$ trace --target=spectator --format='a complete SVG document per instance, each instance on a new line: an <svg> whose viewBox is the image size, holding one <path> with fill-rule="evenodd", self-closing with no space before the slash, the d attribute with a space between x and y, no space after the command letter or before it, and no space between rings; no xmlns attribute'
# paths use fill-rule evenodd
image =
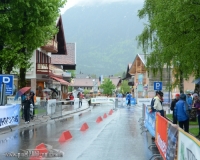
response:
<svg viewBox="0 0 200 160"><path fill-rule="evenodd" d="M74 102L74 97L72 92L69 96L71 103L70 101L71 107L74 103L73 100Z"/></svg>
<svg viewBox="0 0 200 160"><path fill-rule="evenodd" d="M174 114L177 119L179 123L179 127L185 130L185 132L189 132L189 107L186 101L186 96L185 94L181 94L180 97L179 101L176 103L174 111Z"/></svg>
<svg viewBox="0 0 200 160"><path fill-rule="evenodd" d="M77 96L79 99L79 109L82 105L82 102L83 96L81 92L80 91L77 95Z"/></svg>
<svg viewBox="0 0 200 160"><path fill-rule="evenodd" d="M30 108L31 102L30 97L31 96L27 95L25 100L23 101L24 107L24 113L25 123L29 123L30 121Z"/></svg>
<svg viewBox="0 0 200 160"><path fill-rule="evenodd" d="M159 91L156 91L156 93L154 97L152 98L151 103L151 112L155 112L157 111L153 108L154 106L155 98L158 94Z"/></svg>
<svg viewBox="0 0 200 160"><path fill-rule="evenodd" d="M34 92L32 91L30 91L30 95L29 95L31 103L33 106L33 113L31 117L31 119L33 119L35 115L35 111L34 106L35 108L36 97Z"/></svg>
<svg viewBox="0 0 200 160"><path fill-rule="evenodd" d="M162 117L163 116L164 118L164 112L163 108L162 103L163 92L159 91L158 90L157 95L154 99L155 99L154 103L153 108L155 111L160 113Z"/></svg>
<svg viewBox="0 0 200 160"><path fill-rule="evenodd" d="M127 104L127 108L129 106L130 108L131 104L131 94L128 92L127 91L126 100L128 101Z"/></svg>
<svg viewBox="0 0 200 160"><path fill-rule="evenodd" d="M190 110L191 110L193 102L190 91L188 91L186 97L186 101Z"/></svg>
<svg viewBox="0 0 200 160"><path fill-rule="evenodd" d="M194 106L197 110L197 115L199 128L199 132L197 136L195 137L200 137L200 101L197 93L195 93L193 94L194 102Z"/></svg>
<svg viewBox="0 0 200 160"><path fill-rule="evenodd" d="M22 108L21 106L22 110L22 113L21 118L24 119L24 102L26 98L26 94L24 93L25 94L21 95L21 104Z"/></svg>
<svg viewBox="0 0 200 160"><path fill-rule="evenodd" d="M173 113L173 124L177 124L177 119L175 115L174 117L174 110L175 106L179 99L180 95L181 94L177 94L176 93L175 98L171 103L171 105L170 109Z"/></svg>

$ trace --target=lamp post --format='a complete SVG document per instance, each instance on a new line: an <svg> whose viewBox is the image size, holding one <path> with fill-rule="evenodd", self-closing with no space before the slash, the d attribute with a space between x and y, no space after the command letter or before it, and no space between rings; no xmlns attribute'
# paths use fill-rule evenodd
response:
<svg viewBox="0 0 200 160"><path fill-rule="evenodd" d="M94 98L95 86L95 79L93 79L93 98Z"/></svg>

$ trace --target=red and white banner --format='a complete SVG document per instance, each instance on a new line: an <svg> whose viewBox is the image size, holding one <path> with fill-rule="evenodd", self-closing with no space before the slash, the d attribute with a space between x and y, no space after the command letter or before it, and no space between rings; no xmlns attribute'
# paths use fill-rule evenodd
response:
<svg viewBox="0 0 200 160"><path fill-rule="evenodd" d="M160 153L164 160L166 160L167 143L167 135L168 121L158 113L156 113L156 140L155 142L157 146Z"/></svg>

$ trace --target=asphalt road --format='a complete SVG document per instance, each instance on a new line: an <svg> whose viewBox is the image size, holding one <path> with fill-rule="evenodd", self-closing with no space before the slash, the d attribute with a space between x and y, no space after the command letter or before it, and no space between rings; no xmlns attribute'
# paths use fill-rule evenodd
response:
<svg viewBox="0 0 200 160"><path fill-rule="evenodd" d="M141 116L142 112L141 107L137 106L132 107L129 109L125 107L118 108L112 115L108 115L109 111L114 106L110 105L100 105L102 106L97 106L86 112L74 114L71 118L66 119L45 124L38 126L29 127L17 130L0 136L0 160L30 159L31 158L19 157L21 158L5 156L5 153L11 153L9 152L17 153L22 152L22 150L30 149L34 149L38 144L44 143L48 148L51 147L59 152L63 153L63 157L59 158L51 158L52 160L56 159L69 160L147 160L151 157L153 153L158 153L157 149L153 149L153 152L147 148L152 143L151 136L145 133L141 135L141 131L140 126L138 121ZM58 141L63 131L68 131L66 130L70 131L72 138L62 143ZM79 131L84 122L90 127L85 131ZM104 119L101 123L96 123L96 119L100 116ZM103 118L103 116L105 113L109 116L107 118Z"/></svg>

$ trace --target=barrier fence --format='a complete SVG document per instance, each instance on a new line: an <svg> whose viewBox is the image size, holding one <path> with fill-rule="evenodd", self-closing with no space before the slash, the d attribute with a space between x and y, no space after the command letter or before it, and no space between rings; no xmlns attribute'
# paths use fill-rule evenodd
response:
<svg viewBox="0 0 200 160"><path fill-rule="evenodd" d="M154 137L155 137L155 144L159 151L161 157L165 160L200 160L200 141L193 136L188 133L187 133L181 129L178 125L173 124L165 118L161 116L157 111L157 113L153 112L149 112L148 108L147 106L143 104L142 114L142 118L140 119L144 120L144 126L149 133ZM151 160L154 156L154 158L159 156L156 154L150 158Z"/></svg>
<svg viewBox="0 0 200 160"><path fill-rule="evenodd" d="M60 117L62 117L64 113L62 112L65 112L66 106L63 106L63 101L56 101L56 99L52 99L47 101L45 100L41 100L35 107L35 115L36 119L39 117L44 116L48 116L52 119ZM75 98L74 103L74 105L70 105L66 107L71 107L72 110L77 110L79 107L79 102L78 98ZM88 106L89 108L88 102L87 100L83 100L83 104Z"/></svg>

